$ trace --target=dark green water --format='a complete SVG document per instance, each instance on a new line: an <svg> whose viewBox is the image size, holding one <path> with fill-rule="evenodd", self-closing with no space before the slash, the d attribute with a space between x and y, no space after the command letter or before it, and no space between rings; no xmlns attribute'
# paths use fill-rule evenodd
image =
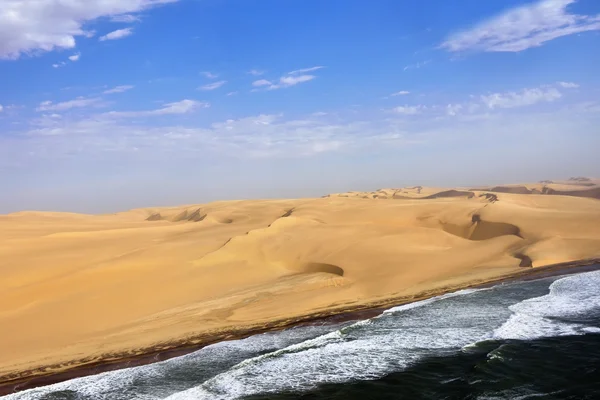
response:
<svg viewBox="0 0 600 400"><path fill-rule="evenodd" d="M462 291L415 303L393 308L372 319L335 325L307 326L255 336L242 340L219 343L185 356L154 364L90 376L6 396L1 400L120 400L333 399L347 400L394 399L600 399L600 270L565 276L505 284L486 289Z"/></svg>

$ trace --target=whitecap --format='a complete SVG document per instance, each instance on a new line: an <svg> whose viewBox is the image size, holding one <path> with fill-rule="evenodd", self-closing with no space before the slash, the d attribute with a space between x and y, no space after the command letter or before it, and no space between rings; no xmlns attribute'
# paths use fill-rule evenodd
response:
<svg viewBox="0 0 600 400"><path fill-rule="evenodd" d="M502 326L495 330L492 336L496 339L530 339L591 333L599 328L591 327L581 322L581 318L600 312L600 270L569 276L557 280L551 284L547 295L524 300L509 307L513 314Z"/></svg>

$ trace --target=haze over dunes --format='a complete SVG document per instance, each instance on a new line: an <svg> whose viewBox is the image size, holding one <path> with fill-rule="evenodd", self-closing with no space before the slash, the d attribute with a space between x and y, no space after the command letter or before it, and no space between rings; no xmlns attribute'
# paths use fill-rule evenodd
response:
<svg viewBox="0 0 600 400"><path fill-rule="evenodd" d="M4 379L42 366L51 366L46 372L100 359L107 355L142 352L145 348L207 334L289 320L316 313L346 309L500 277L527 268L600 256L600 201L589 191L598 190L598 180L576 180L565 182L483 188L437 188L417 187L337 194L315 199L230 201L176 207L138 209L110 215L90 215L42 212L21 212L0 216L0 326L11 328L0 330L0 374Z"/></svg>

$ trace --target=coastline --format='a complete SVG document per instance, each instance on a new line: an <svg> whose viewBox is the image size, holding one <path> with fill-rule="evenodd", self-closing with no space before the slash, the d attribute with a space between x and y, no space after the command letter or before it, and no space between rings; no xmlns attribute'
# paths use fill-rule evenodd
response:
<svg viewBox="0 0 600 400"><path fill-rule="evenodd" d="M326 311L308 314L297 318L276 320L269 323L201 335L158 345L139 350L136 354L125 353L107 354L99 361L89 362L84 359L74 361L66 365L50 365L0 377L0 395L6 395L24 390L109 371L154 363L194 352L204 347L221 341L242 339L253 335L305 325L319 324L366 319L380 314L383 310L400 305L418 301L463 289L487 287L507 282L538 279L547 277L584 272L600 268L600 258L593 258L527 269L485 280L472 281L464 284L423 292L417 295L408 297L393 297L352 307L332 308Z"/></svg>

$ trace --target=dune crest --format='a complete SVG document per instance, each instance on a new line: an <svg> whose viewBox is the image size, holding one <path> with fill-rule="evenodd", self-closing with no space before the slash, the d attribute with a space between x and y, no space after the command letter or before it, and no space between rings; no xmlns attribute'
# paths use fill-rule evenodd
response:
<svg viewBox="0 0 600 400"><path fill-rule="evenodd" d="M120 354L136 354L146 349L204 335L221 335L227 332L320 313L353 309L395 298L410 298L425 293L506 276L528 268L583 259L600 257L600 202L597 198L597 181L577 179L572 181L486 187L477 189L413 187L333 194L317 199L235 201L173 207L137 209L111 215L84 215L68 213L24 212L0 216L0 326L11 328L0 330L0 381L27 373L46 373Z"/></svg>

